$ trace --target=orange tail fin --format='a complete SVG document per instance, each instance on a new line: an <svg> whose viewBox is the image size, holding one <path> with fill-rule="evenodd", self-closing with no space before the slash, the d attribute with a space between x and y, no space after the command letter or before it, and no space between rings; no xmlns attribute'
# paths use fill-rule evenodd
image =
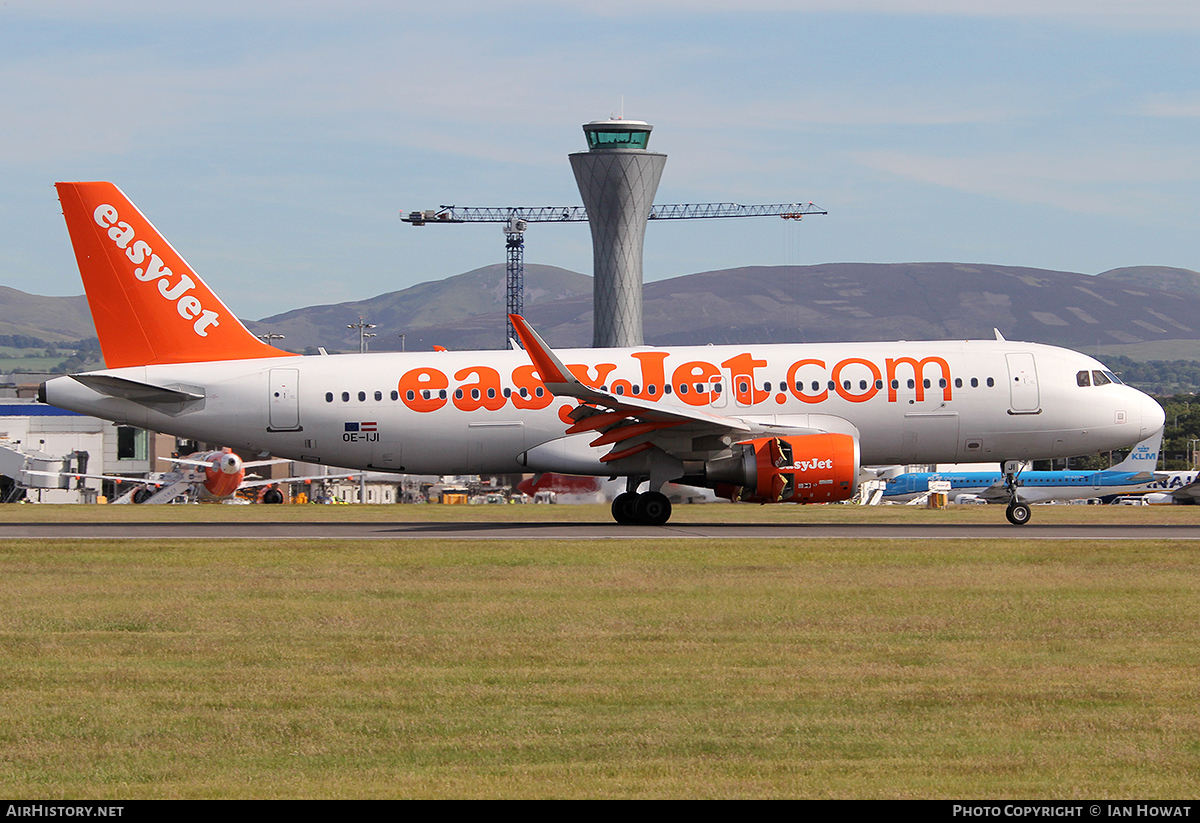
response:
<svg viewBox="0 0 1200 823"><path fill-rule="evenodd" d="M268 345L249 332L116 185L106 182L56 183L59 196L107 367L116 368L141 365L292 356Z"/></svg>

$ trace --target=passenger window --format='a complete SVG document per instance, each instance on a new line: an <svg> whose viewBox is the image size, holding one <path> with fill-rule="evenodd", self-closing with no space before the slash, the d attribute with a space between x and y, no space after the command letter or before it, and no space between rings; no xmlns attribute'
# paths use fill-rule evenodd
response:
<svg viewBox="0 0 1200 823"><path fill-rule="evenodd" d="M974 388L978 387L978 379L976 378L972 378L971 381L971 387Z"/></svg>
<svg viewBox="0 0 1200 823"><path fill-rule="evenodd" d="M394 390L392 390L390 394L392 400L395 401L399 399L399 395L398 391Z"/></svg>
<svg viewBox="0 0 1200 823"><path fill-rule="evenodd" d="M377 390L374 394L374 398L377 402L382 400L382 392Z"/></svg>
<svg viewBox="0 0 1200 823"><path fill-rule="evenodd" d="M333 393L331 392L327 392L325 396L326 402L333 402L334 398Z"/></svg>
<svg viewBox="0 0 1200 823"><path fill-rule="evenodd" d="M994 387L994 380L992 377L988 377L990 378L987 378L986 385L989 387Z"/></svg>
<svg viewBox="0 0 1200 823"><path fill-rule="evenodd" d="M963 383L961 378L956 378L955 381L955 388L962 388Z"/></svg>
<svg viewBox="0 0 1200 823"><path fill-rule="evenodd" d="M1077 385L1080 387L1088 387L1091 385L1089 371L1085 370L1082 370L1077 373Z"/></svg>
<svg viewBox="0 0 1200 823"><path fill-rule="evenodd" d="M349 402L350 398L350 394L347 392L342 392L342 401L345 402Z"/></svg>
<svg viewBox="0 0 1200 823"><path fill-rule="evenodd" d="M363 403L366 399L366 393L363 391L359 391L357 396L359 401Z"/></svg>

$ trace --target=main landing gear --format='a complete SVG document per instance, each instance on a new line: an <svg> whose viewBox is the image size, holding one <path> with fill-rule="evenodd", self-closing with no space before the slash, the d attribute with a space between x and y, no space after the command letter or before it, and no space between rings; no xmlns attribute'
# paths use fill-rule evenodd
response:
<svg viewBox="0 0 1200 823"><path fill-rule="evenodd" d="M661 526L668 522L672 508L669 499L660 492L648 492L640 494L630 491L617 495L612 504L612 514L615 521L623 525L642 525Z"/></svg>
<svg viewBox="0 0 1200 823"><path fill-rule="evenodd" d="M1031 518L1031 510L1028 504L1019 501L1016 489L1017 485L1016 478L1020 465L1014 461L1006 461L1002 463L1005 484L1009 497L1009 501L1006 511L1006 518L1011 524L1020 526L1028 523Z"/></svg>

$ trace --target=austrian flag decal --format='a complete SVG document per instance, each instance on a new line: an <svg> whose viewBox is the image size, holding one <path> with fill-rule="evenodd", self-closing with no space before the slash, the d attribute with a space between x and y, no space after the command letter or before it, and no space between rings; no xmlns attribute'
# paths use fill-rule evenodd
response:
<svg viewBox="0 0 1200 823"><path fill-rule="evenodd" d="M377 425L377 421L363 421L359 422L344 422L344 427L343 440L347 442L370 442L377 441L379 437Z"/></svg>

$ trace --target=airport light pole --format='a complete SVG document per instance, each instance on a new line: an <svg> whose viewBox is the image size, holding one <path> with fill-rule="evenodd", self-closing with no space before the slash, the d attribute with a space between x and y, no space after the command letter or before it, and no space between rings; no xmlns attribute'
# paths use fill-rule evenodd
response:
<svg viewBox="0 0 1200 823"><path fill-rule="evenodd" d="M365 323L360 315L358 324L349 324L345 327L349 329L358 329L360 341L360 353L365 353L367 350L367 339L377 336L376 334L367 332L367 329L377 328L376 324Z"/></svg>

